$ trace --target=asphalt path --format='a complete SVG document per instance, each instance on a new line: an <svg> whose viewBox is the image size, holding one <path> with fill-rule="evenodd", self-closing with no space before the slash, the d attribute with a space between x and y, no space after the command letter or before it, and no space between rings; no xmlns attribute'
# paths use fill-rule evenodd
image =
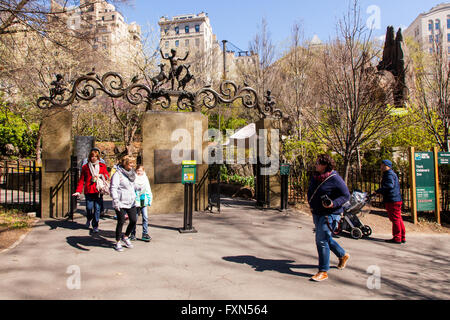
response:
<svg viewBox="0 0 450 320"><path fill-rule="evenodd" d="M150 217L150 233L153 239L150 243L136 241L133 248L118 253L113 249L116 220L107 216L100 221L100 234L94 235L84 226L85 218L78 213L73 221L41 220L20 244L0 255L0 299L91 299L200 300L327 300L380 299L450 299L450 278L450 237L446 235L408 235L406 244L399 245L384 243L391 236L375 232L369 239L356 240L344 236L337 240L351 256L346 270L336 270L338 260L332 253L329 279L320 283L310 281L310 277L317 272L317 253L314 240L312 217L294 212L264 211L256 210L251 202L236 202L225 198L220 213L194 213L193 224L198 233L181 234L178 229L183 226L183 214L154 215ZM142 229L139 218L138 236Z"/></svg>

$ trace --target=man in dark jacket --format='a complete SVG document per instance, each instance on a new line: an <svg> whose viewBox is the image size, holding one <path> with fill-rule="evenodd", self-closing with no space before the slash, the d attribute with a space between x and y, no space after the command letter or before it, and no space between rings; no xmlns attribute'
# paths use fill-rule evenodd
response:
<svg viewBox="0 0 450 320"><path fill-rule="evenodd" d="M398 244L405 243L405 228L401 213L402 201L402 197L401 197L399 180L396 174L392 169L392 162L389 160L383 160L381 164L381 169L383 173L381 188L375 191L376 194L381 194L383 197L383 201L389 218L393 225L392 230L393 238L385 242Z"/></svg>
<svg viewBox="0 0 450 320"><path fill-rule="evenodd" d="M316 173L311 179L308 191L308 200L313 216L316 233L316 243L319 259L319 272L310 279L314 281L322 281L328 278L330 254L330 249L339 259L338 269L344 269L350 256L332 237L332 232L337 226L341 218L343 211L342 205L350 199L350 193L344 181L334 169L335 164L331 157L326 154L320 154L316 162Z"/></svg>

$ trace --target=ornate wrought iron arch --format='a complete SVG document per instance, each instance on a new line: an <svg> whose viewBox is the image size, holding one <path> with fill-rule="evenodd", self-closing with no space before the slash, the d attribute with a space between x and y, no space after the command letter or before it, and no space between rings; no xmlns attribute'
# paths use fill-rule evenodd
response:
<svg viewBox="0 0 450 320"><path fill-rule="evenodd" d="M281 110L275 108L276 103L269 90L264 97L264 103L261 104L256 90L246 84L239 86L230 80L221 82L218 92L210 86L206 86L194 93L184 89L190 81L195 80L193 75L189 71L189 65L179 65L176 70L170 69L169 77L164 71L164 64L160 64L161 73L151 79L151 85L138 83L139 79L134 77L129 86L125 86L124 78L119 73L113 72L108 72L101 77L93 71L72 81L72 87L68 89L62 75L57 75L56 80L51 83L50 95L46 97L40 97L37 101L37 106L42 109L63 108L73 104L77 100L89 101L97 97L97 92L101 91L111 98L123 98L133 105L139 105L146 102L147 110L151 110L157 100L163 109L168 109L172 103L172 98L177 97L177 110L190 110L194 112L201 108L213 109L220 105L233 103L240 100L243 106L248 109L255 109L261 118L284 118ZM160 87L175 78L178 83L178 90L174 90L174 84L169 90ZM178 79L184 69L185 70L183 79Z"/></svg>

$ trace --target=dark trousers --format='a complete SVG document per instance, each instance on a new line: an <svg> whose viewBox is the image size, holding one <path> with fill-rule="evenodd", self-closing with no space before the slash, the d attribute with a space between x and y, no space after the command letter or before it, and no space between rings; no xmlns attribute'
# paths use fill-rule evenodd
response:
<svg viewBox="0 0 450 320"><path fill-rule="evenodd" d="M133 207L129 209L123 209L123 208L118 211L116 210L117 221L116 234L116 241L120 240L122 236L122 232L123 226L125 222L125 215L127 214L129 219L129 223L125 233L125 234L128 238L135 227L137 222L137 212L136 207Z"/></svg>
<svg viewBox="0 0 450 320"><path fill-rule="evenodd" d="M98 193L96 194L87 194L85 195L86 203L86 209L87 219L90 223L92 220L92 227L94 228L98 228L99 224L100 217L101 203L101 199Z"/></svg>

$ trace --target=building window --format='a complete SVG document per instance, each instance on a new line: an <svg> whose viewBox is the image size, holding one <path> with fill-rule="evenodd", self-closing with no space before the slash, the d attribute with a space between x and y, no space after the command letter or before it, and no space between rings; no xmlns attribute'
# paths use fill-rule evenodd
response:
<svg viewBox="0 0 450 320"><path fill-rule="evenodd" d="M431 55L434 51L434 50L431 46L431 48L429 48L429 52Z"/></svg>
<svg viewBox="0 0 450 320"><path fill-rule="evenodd" d="M177 27L179 26L175 27L175 33L178 34L179 34L179 27Z"/></svg>
<svg viewBox="0 0 450 320"><path fill-rule="evenodd" d="M429 31L433 31L433 22L431 21L429 21L428 29Z"/></svg>
<svg viewBox="0 0 450 320"><path fill-rule="evenodd" d="M196 33L200 32L200 25L195 25L195 32L198 32Z"/></svg>
<svg viewBox="0 0 450 320"><path fill-rule="evenodd" d="M447 35L447 42L450 42L450 33L448 34Z"/></svg>
<svg viewBox="0 0 450 320"><path fill-rule="evenodd" d="M447 17L447 28L450 29L450 17Z"/></svg>
<svg viewBox="0 0 450 320"><path fill-rule="evenodd" d="M185 46L188 47L189 47L189 39L186 39L185 42Z"/></svg>
<svg viewBox="0 0 450 320"><path fill-rule="evenodd" d="M185 26L185 33L189 33L189 30L190 32L189 26Z"/></svg>
<svg viewBox="0 0 450 320"><path fill-rule="evenodd" d="M167 28L166 27L164 31L166 35L167 34L168 34L169 29Z"/></svg>
<svg viewBox="0 0 450 320"><path fill-rule="evenodd" d="M436 30L440 30L440 20L439 19L435 21L435 28Z"/></svg>
<svg viewBox="0 0 450 320"><path fill-rule="evenodd" d="M105 19L104 15L103 17L102 15L102 21L106 20Z"/></svg>
<svg viewBox="0 0 450 320"><path fill-rule="evenodd" d="M178 47L179 47L179 40L176 40L175 42L175 46Z"/></svg>
<svg viewBox="0 0 450 320"><path fill-rule="evenodd" d="M450 54L450 47L448 47L448 54Z"/></svg>
<svg viewBox="0 0 450 320"><path fill-rule="evenodd" d="M115 15L112 15L112 20L116 19L115 18Z"/></svg>
<svg viewBox="0 0 450 320"><path fill-rule="evenodd" d="M165 44L165 48L168 48L169 46L169 41L166 41Z"/></svg>
<svg viewBox="0 0 450 320"><path fill-rule="evenodd" d="M433 37L434 39L433 35L430 35L429 38L429 43L433 43Z"/></svg>

